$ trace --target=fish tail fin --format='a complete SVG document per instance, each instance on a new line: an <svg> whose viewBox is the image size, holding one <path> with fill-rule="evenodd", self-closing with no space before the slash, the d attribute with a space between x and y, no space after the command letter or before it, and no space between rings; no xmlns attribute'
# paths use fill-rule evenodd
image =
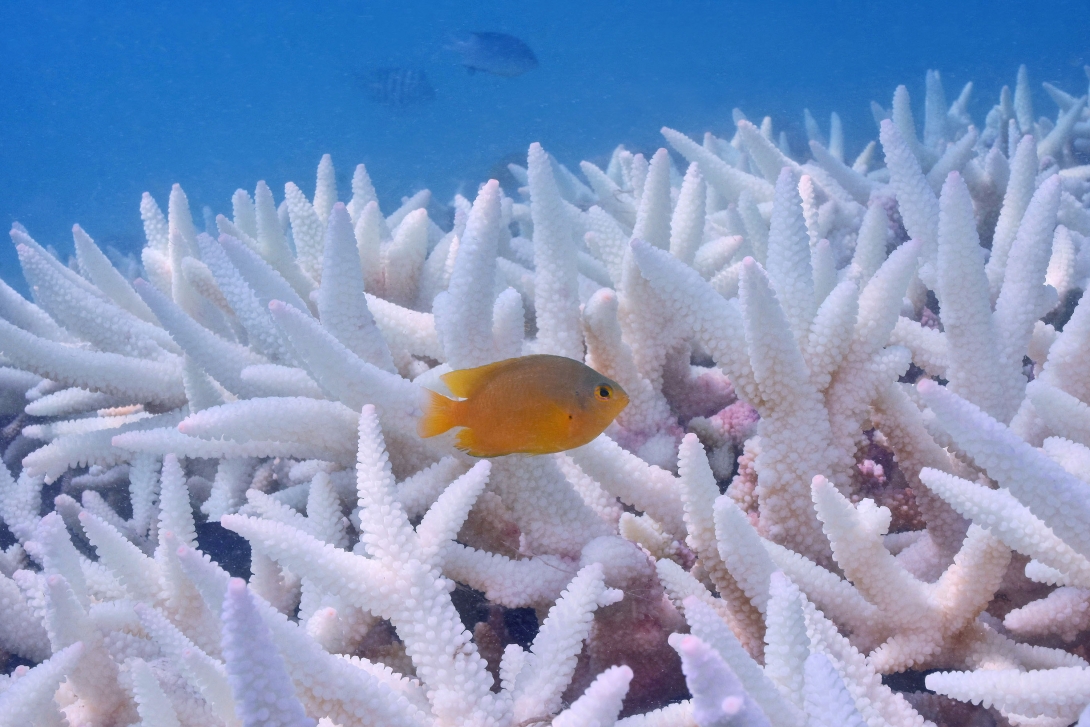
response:
<svg viewBox="0 0 1090 727"><path fill-rule="evenodd" d="M436 436L458 425L457 416L457 405L461 403L430 390L425 390L427 398L423 414L418 423L418 433L420 437L425 438Z"/></svg>

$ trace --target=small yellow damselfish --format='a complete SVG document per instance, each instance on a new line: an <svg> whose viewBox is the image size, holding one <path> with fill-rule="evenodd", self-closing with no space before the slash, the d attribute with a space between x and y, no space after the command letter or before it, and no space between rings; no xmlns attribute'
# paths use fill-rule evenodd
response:
<svg viewBox="0 0 1090 727"><path fill-rule="evenodd" d="M542 454L559 452L586 444L600 434L628 404L629 397L617 383L578 361L560 356L540 354L503 360L476 368L452 371L440 377L459 401L428 390L428 402L417 429L421 437L432 437L455 427L464 427L456 436L455 446L474 457L492 457L517 453Z"/></svg>

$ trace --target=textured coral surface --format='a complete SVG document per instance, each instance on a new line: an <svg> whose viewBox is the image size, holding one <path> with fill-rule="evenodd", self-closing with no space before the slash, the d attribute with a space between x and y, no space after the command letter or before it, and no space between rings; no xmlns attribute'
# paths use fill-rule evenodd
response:
<svg viewBox="0 0 1090 727"><path fill-rule="evenodd" d="M732 140L661 130L668 146L648 156L617 147L605 170L583 161L578 176L534 143L509 190L490 180L472 200L455 196L451 228L437 225L427 190L384 212L362 164L343 203L330 157L322 158L312 196L289 182L279 203L264 181L231 197L231 213L195 223L184 191L175 185L164 210L149 193L139 205L147 240L138 261L109 256L77 225L74 258L65 263L17 223L11 231L31 297L0 281L0 663L0 725L96 727L555 725L559 727L1072 725L1090 701L1090 305L1081 298L1090 276L1090 118L1086 96L1044 85L1057 110L1038 118L1024 66L978 127L967 113L972 84L948 104L938 72L928 72L922 108L899 86L889 109L873 104L879 139L850 160L837 114L826 129L805 113L809 150L792 149L767 117L757 125L737 110ZM623 385L632 402L601 437L567 453L479 460L458 452L450 434L422 441L415 432L427 388L446 393L441 374L533 352L579 358Z"/></svg>

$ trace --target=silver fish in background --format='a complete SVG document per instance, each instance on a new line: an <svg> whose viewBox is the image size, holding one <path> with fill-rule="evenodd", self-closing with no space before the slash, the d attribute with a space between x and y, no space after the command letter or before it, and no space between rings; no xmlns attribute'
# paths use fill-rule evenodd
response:
<svg viewBox="0 0 1090 727"><path fill-rule="evenodd" d="M372 101L386 105L397 107L406 107L431 102L435 97L435 91L425 72L420 69L388 67L376 69L360 78Z"/></svg>
<svg viewBox="0 0 1090 727"><path fill-rule="evenodd" d="M449 48L461 54L461 64L471 72L480 71L506 77L518 76L537 67L538 61L535 55L528 45L521 40L508 34L492 32L472 32L465 38L453 41Z"/></svg>

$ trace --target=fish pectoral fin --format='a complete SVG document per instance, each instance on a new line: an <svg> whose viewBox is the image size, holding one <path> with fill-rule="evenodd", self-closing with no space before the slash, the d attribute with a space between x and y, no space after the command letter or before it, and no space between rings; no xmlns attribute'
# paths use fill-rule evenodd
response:
<svg viewBox="0 0 1090 727"><path fill-rule="evenodd" d="M443 374L440 378L448 387L454 395L464 399L472 396L478 391L500 370L508 366L518 359L507 359L473 368L457 370Z"/></svg>

